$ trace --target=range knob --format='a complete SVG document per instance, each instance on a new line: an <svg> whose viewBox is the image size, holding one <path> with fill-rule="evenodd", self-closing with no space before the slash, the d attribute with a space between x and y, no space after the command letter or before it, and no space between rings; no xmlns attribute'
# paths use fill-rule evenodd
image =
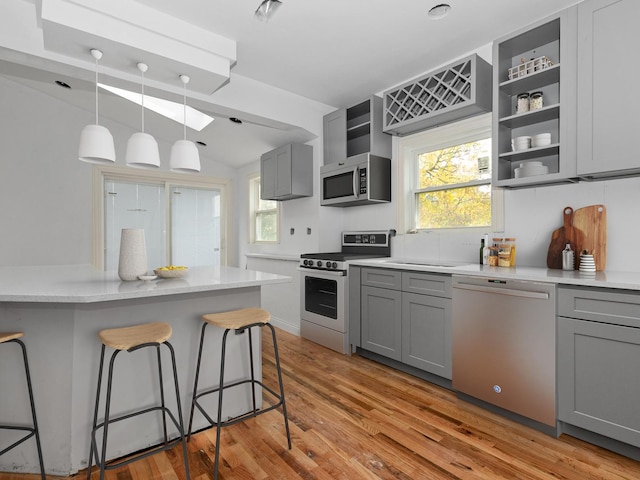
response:
<svg viewBox="0 0 640 480"><path fill-rule="evenodd" d="M323 263L322 261L318 260L316 264L318 268L319 267L322 267Z"/></svg>
<svg viewBox="0 0 640 480"><path fill-rule="evenodd" d="M303 261L303 265L308 266L309 266L310 262L311 261L306 259L304 260Z"/></svg>
<svg viewBox="0 0 640 480"><path fill-rule="evenodd" d="M337 267L337 263L335 262L332 263L332 268L336 269Z"/></svg>

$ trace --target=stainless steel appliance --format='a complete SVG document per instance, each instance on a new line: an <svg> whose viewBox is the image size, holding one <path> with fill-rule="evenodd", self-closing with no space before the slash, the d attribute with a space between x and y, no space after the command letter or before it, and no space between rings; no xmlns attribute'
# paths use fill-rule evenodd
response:
<svg viewBox="0 0 640 480"><path fill-rule="evenodd" d="M322 166L320 170L321 184L321 205L326 206L344 207L391 201L391 163L390 159L366 153L347 158L344 162L335 163Z"/></svg>
<svg viewBox="0 0 640 480"><path fill-rule="evenodd" d="M556 424L556 370L555 285L543 283L454 275L452 286L453 389L554 428Z"/></svg>
<svg viewBox="0 0 640 480"><path fill-rule="evenodd" d="M301 254L299 267L301 282L301 336L341 353L349 353L348 328L348 264L349 260L390 256L390 238L396 231L342 232L342 252Z"/></svg>

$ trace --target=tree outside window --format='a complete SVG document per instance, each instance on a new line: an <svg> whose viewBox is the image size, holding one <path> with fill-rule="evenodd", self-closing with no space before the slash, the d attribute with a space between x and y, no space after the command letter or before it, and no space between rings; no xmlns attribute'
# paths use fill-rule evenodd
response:
<svg viewBox="0 0 640 480"><path fill-rule="evenodd" d="M260 176L255 176L249 179L250 185L250 217L251 233L250 238L251 243L277 243L279 240L279 210L277 201L269 200L264 200L260 198Z"/></svg>
<svg viewBox="0 0 640 480"><path fill-rule="evenodd" d="M491 138L486 138L418 154L416 164L415 209L417 229L434 229L491 226L491 164L490 160Z"/></svg>

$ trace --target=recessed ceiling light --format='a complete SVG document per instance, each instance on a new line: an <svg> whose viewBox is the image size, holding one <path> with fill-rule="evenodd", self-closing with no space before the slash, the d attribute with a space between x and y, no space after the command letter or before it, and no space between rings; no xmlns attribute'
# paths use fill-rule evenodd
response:
<svg viewBox="0 0 640 480"><path fill-rule="evenodd" d="M146 95L144 97L144 107L179 123L184 124L184 107L183 103L178 103ZM200 131L212 122L213 118L187 105L186 108L186 124L189 128ZM98 84L99 87L137 104L142 105L142 94L133 92L104 84Z"/></svg>
<svg viewBox="0 0 640 480"><path fill-rule="evenodd" d="M429 9L428 15L431 19L436 20L441 19L447 16L451 10L451 6L448 4L439 4Z"/></svg>
<svg viewBox="0 0 640 480"><path fill-rule="evenodd" d="M196 141L195 143L202 146L206 147L208 145L205 142L201 141Z"/></svg>
<svg viewBox="0 0 640 480"><path fill-rule="evenodd" d="M62 81L58 80L57 79L54 83L63 88L70 89L71 89L71 86L68 84Z"/></svg>
<svg viewBox="0 0 640 480"><path fill-rule="evenodd" d="M239 118L235 117L230 117L229 120L233 123L240 124L244 123Z"/></svg>

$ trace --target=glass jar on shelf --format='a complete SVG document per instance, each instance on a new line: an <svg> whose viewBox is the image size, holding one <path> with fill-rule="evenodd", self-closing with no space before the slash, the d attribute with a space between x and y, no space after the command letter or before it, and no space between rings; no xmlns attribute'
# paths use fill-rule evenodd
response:
<svg viewBox="0 0 640 480"><path fill-rule="evenodd" d="M543 92L538 91L536 92L531 93L529 100L529 109L532 111L537 110L543 108Z"/></svg>
<svg viewBox="0 0 640 480"><path fill-rule="evenodd" d="M528 112L530 109L530 97L529 93L521 93L517 95L516 112L518 114Z"/></svg>

